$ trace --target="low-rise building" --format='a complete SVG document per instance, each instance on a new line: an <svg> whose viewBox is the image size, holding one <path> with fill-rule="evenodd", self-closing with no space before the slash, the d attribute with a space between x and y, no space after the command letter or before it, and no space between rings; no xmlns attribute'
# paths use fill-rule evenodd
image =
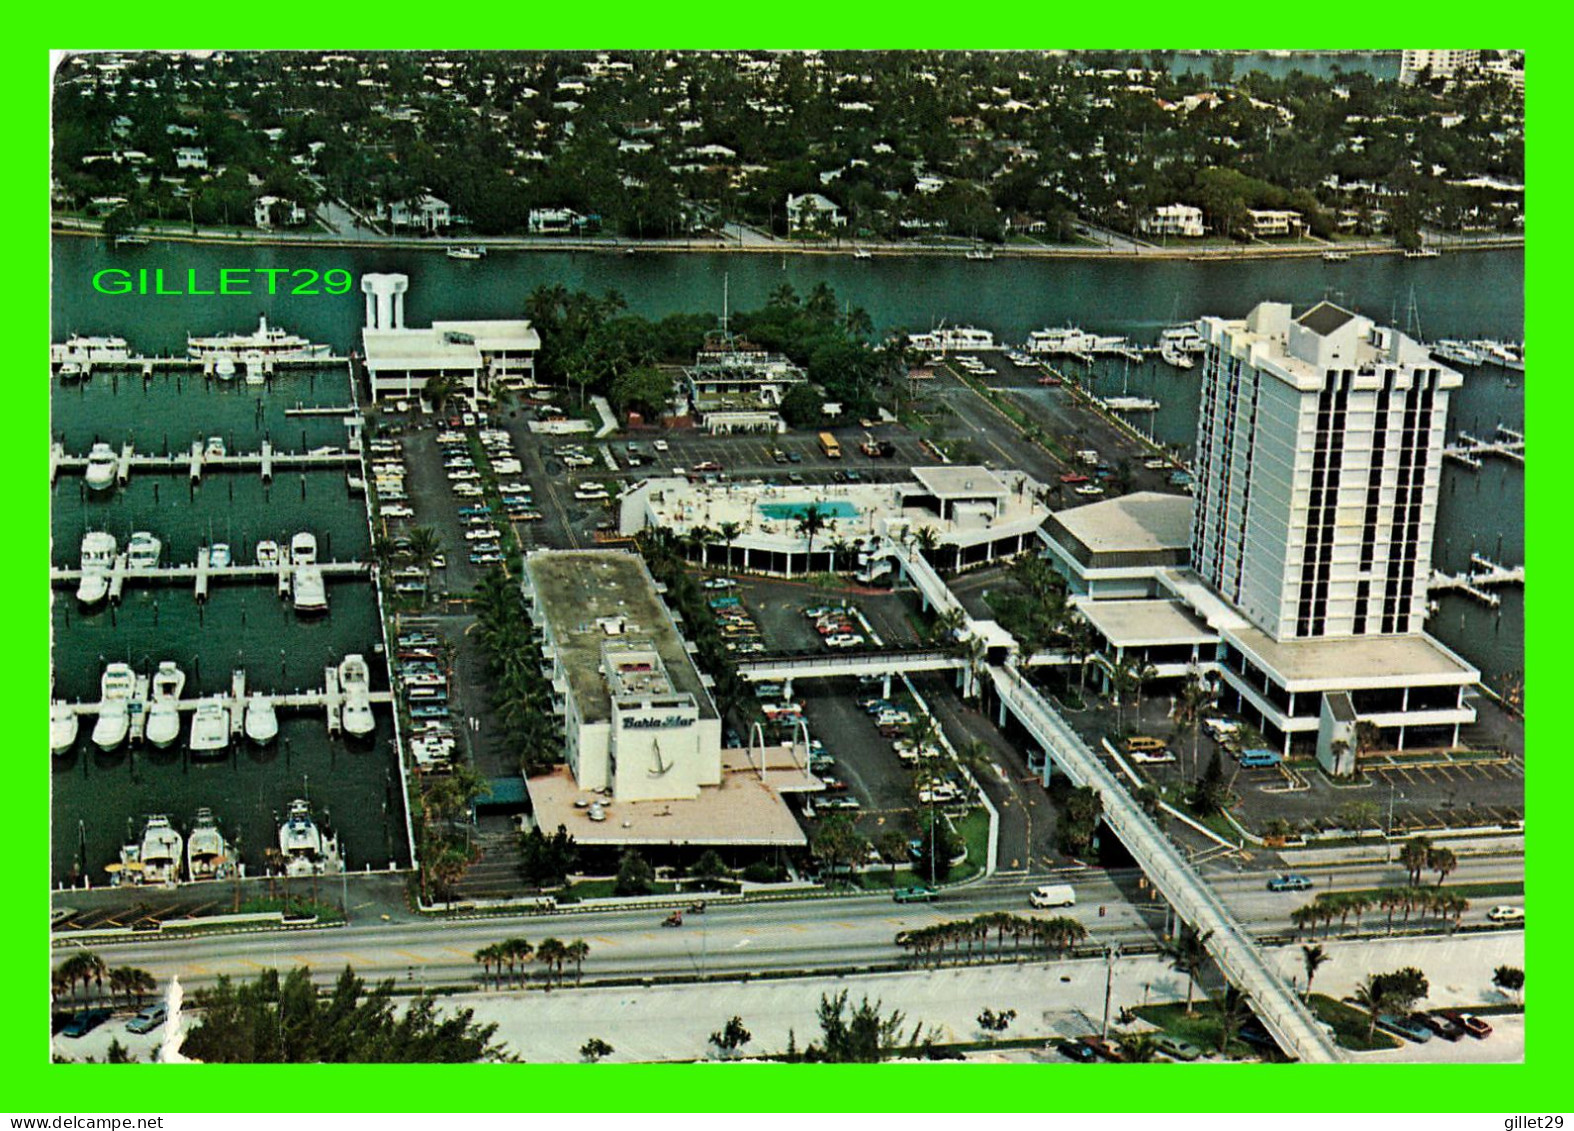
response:
<svg viewBox="0 0 1574 1131"><path fill-rule="evenodd" d="M786 426L779 414L779 407L790 388L808 381L804 371L784 356L759 349L747 343L722 336L707 340L704 348L697 352L694 365L684 370L684 380L695 417L700 425L712 433L729 433L741 431L785 431Z"/></svg>
<svg viewBox="0 0 1574 1131"><path fill-rule="evenodd" d="M306 210L292 200L264 194L254 202L254 224L258 229L267 230L277 227L303 225L307 219Z"/></svg>
<svg viewBox="0 0 1574 1131"><path fill-rule="evenodd" d="M847 220L837 205L832 201L817 192L795 196L790 194L785 202L789 234L814 233L846 226Z"/></svg>
<svg viewBox="0 0 1574 1131"><path fill-rule="evenodd" d="M1247 214L1251 234L1259 238L1280 236L1299 235L1305 227L1304 219L1299 212L1287 210L1256 210L1248 209Z"/></svg>
<svg viewBox="0 0 1574 1131"><path fill-rule="evenodd" d="M1197 207L1176 203L1155 208L1152 214L1139 222L1139 227L1144 234L1156 236L1202 237L1205 233L1202 210Z"/></svg>
<svg viewBox="0 0 1574 1131"><path fill-rule="evenodd" d="M192 169L205 170L209 167L205 148L199 147L181 147L174 150L175 162L177 170Z"/></svg>
<svg viewBox="0 0 1574 1131"><path fill-rule="evenodd" d="M384 203L380 215L395 228L412 228L431 233L451 226L452 220L450 204L428 193L415 198Z"/></svg>

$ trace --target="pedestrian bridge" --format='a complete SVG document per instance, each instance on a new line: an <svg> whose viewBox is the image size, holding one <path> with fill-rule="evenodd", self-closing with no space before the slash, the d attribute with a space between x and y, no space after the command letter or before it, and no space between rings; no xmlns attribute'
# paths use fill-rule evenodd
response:
<svg viewBox="0 0 1574 1131"><path fill-rule="evenodd" d="M815 652L768 656L737 662L736 671L742 677L755 682L766 681L869 675L883 677L904 672L959 670L967 665L968 660L939 649L842 652Z"/></svg>
<svg viewBox="0 0 1574 1131"><path fill-rule="evenodd" d="M1119 837L1144 872L1184 921L1207 938L1207 949L1229 981L1250 996L1251 1006L1285 1051L1306 1063L1335 1063L1343 1059L1334 1043L1304 1004L1265 963L1257 947L1212 890L1183 859L1177 849L1096 756L1017 670L1003 665L990 665L986 670L1000 700L1002 716L1009 710L1046 752L1046 782L1052 761L1075 785L1093 788L1101 798L1104 823Z"/></svg>

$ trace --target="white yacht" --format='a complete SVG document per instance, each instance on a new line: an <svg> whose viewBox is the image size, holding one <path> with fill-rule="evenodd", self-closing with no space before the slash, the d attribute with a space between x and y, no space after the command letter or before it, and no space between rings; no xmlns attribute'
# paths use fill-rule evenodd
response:
<svg viewBox="0 0 1574 1131"><path fill-rule="evenodd" d="M459 246L447 248L446 253L448 258L458 260L480 260L486 255L485 247Z"/></svg>
<svg viewBox="0 0 1574 1131"><path fill-rule="evenodd" d="M233 381L236 376L237 368L234 356L228 353L219 353L214 358L214 373L217 378L224 381Z"/></svg>
<svg viewBox="0 0 1574 1131"><path fill-rule="evenodd" d="M225 442L222 436L211 436L207 439L204 451L204 458L223 458L228 454Z"/></svg>
<svg viewBox="0 0 1574 1131"><path fill-rule="evenodd" d="M1106 408L1117 411L1131 412L1136 411L1156 411L1161 407L1160 402L1155 399L1137 396L1127 396L1123 395L1108 397L1102 402Z"/></svg>
<svg viewBox="0 0 1574 1131"><path fill-rule="evenodd" d="M1433 355L1454 364L1478 368L1485 360L1483 353L1471 345L1459 340L1443 339L1429 347Z"/></svg>
<svg viewBox="0 0 1574 1131"><path fill-rule="evenodd" d="M317 560L317 542L314 535L308 532L302 532L297 534L292 538L290 546L290 562L295 565L308 564L315 564Z"/></svg>
<svg viewBox="0 0 1574 1131"><path fill-rule="evenodd" d="M77 713L69 704L57 703L51 705L50 722L50 733L51 753L55 755L62 754L71 749L77 740L79 726Z"/></svg>
<svg viewBox="0 0 1574 1131"><path fill-rule="evenodd" d="M369 699L370 691L370 671L362 654L348 654L339 666L339 685L345 696L342 715L345 732L354 737L363 737L375 731L375 719Z"/></svg>
<svg viewBox="0 0 1574 1131"><path fill-rule="evenodd" d="M89 453L85 473L86 484L91 490L100 491L114 486L118 464L118 457L112 447L107 443L100 442L94 444Z"/></svg>
<svg viewBox="0 0 1574 1131"><path fill-rule="evenodd" d="M137 531L132 534L127 546L127 565L133 569L148 568L155 568L160 564L162 545L161 540L149 532Z"/></svg>
<svg viewBox="0 0 1574 1131"><path fill-rule="evenodd" d="M154 815L148 817L140 847L141 881L146 884L171 884L178 881L184 839L164 815Z"/></svg>
<svg viewBox="0 0 1574 1131"><path fill-rule="evenodd" d="M997 348L992 332L972 327L948 327L940 326L931 332L909 335L909 346L917 351L945 353L961 350L989 350Z"/></svg>
<svg viewBox="0 0 1574 1131"><path fill-rule="evenodd" d="M226 543L214 543L208 550L208 564L210 568L219 569L228 568L232 563L232 554L230 546Z"/></svg>
<svg viewBox="0 0 1574 1131"><path fill-rule="evenodd" d="M259 386L265 384L269 370L269 363L263 353L258 350L248 350L242 354L240 359L245 371L245 381L246 385Z"/></svg>
<svg viewBox="0 0 1574 1131"><path fill-rule="evenodd" d="M290 876L318 875L343 870L337 844L333 838L325 836L313 818L309 803L301 798L290 802L288 813L280 828L279 842L286 874Z"/></svg>
<svg viewBox="0 0 1574 1131"><path fill-rule="evenodd" d="M63 383L73 383L81 380L86 376L88 371L83 363L75 360L67 360L59 363L57 372L60 379Z"/></svg>
<svg viewBox="0 0 1574 1131"><path fill-rule="evenodd" d="M201 360L216 355L254 352L269 358L299 360L330 357L331 349L327 344L316 344L276 326L269 326L264 314L259 320L258 329L250 334L231 334L200 337L188 337L188 357Z"/></svg>
<svg viewBox="0 0 1574 1131"><path fill-rule="evenodd" d="M101 698L98 715L92 734L93 742L106 751L113 750L124 741L129 729L129 703L136 690L136 675L128 664L116 662L107 665L101 679Z"/></svg>
<svg viewBox="0 0 1574 1131"><path fill-rule="evenodd" d="M1045 328L1031 332L1023 348L1029 355L1063 355L1089 352L1094 343L1094 335L1077 327Z"/></svg>
<svg viewBox="0 0 1574 1131"><path fill-rule="evenodd" d="M258 543L255 551L256 565L267 568L277 568L281 562L281 551L278 543L271 540L263 540Z"/></svg>
<svg viewBox="0 0 1574 1131"><path fill-rule="evenodd" d="M1161 331L1160 341L1162 345L1169 343L1180 352L1188 354L1200 354L1206 351L1206 342L1195 323L1186 324L1168 327Z"/></svg>
<svg viewBox="0 0 1574 1131"><path fill-rule="evenodd" d="M294 567L292 588L294 607L297 613L309 616L324 614L328 611L328 601L326 585L321 567L314 565L298 565Z"/></svg>
<svg viewBox="0 0 1574 1131"><path fill-rule="evenodd" d="M186 675L174 661L161 661L152 680L151 704L146 725L146 739L157 748L167 747L180 736L180 714L178 705L186 683Z"/></svg>
<svg viewBox="0 0 1574 1131"><path fill-rule="evenodd" d="M200 704L194 712L189 743L193 755L212 754L228 747L230 736L230 711L221 698L216 697Z"/></svg>
<svg viewBox="0 0 1574 1131"><path fill-rule="evenodd" d="M1160 342L1160 356L1163 361L1176 368L1185 369L1193 368L1195 364L1195 359L1176 344L1168 340Z"/></svg>
<svg viewBox="0 0 1574 1131"><path fill-rule="evenodd" d="M126 339L116 336L93 336L71 335L66 342L53 344L51 348L51 360L56 363L74 362L80 364L98 362L123 362L130 359L130 350Z"/></svg>
<svg viewBox="0 0 1574 1131"><path fill-rule="evenodd" d="M276 712L271 697L259 692L252 695L247 701L245 710L244 727L247 738L256 744L264 745L274 740L278 733L278 722Z"/></svg>
<svg viewBox="0 0 1574 1131"><path fill-rule="evenodd" d="M233 874L234 867L230 847L220 831L211 809L203 807L197 810L186 847L188 881L223 880Z"/></svg>
<svg viewBox="0 0 1574 1131"><path fill-rule="evenodd" d="M989 261L995 258L994 251L986 247L975 247L965 252L965 258L969 260L982 261Z"/></svg>
<svg viewBox="0 0 1574 1131"><path fill-rule="evenodd" d="M85 605L95 604L107 597L109 586L109 575L116 559L118 544L113 535L102 531L89 531L83 536L80 559L81 577L77 593L78 600Z"/></svg>

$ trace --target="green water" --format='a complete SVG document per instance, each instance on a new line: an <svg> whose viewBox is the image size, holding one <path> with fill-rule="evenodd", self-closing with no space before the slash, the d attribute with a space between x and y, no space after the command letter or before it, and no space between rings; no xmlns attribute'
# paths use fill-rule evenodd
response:
<svg viewBox="0 0 1574 1131"><path fill-rule="evenodd" d="M227 836L239 835L248 870L262 870L264 849L277 844L277 817L292 798L305 795L332 820L351 870L409 863L391 717L379 708L377 733L355 743L329 737L320 712L280 712L280 737L264 750L241 741L216 759L192 759L185 745L191 715L185 714L181 739L163 752L147 747L105 754L90 743L91 721L84 721L75 749L53 760L52 867L56 881L66 880L84 861L96 883L129 831L138 834L144 814L166 812L184 833L199 806L212 808ZM96 702L102 667L117 659L149 673L163 660L174 660L188 676L184 698L228 690L233 669L245 669L249 689L278 693L321 688L325 669L353 651L372 658L374 689L386 689L375 595L365 578L328 579L329 616L305 620L277 596L273 581L214 583L207 603L198 605L190 583L128 583L122 605L83 612L69 586L56 588L53 609L55 696ZM317 535L320 560L361 561L370 549L363 500L348 493L343 469L279 472L270 485L254 470L209 471L196 486L184 474L135 470L127 486L103 493L86 492L79 472L61 472L52 493L53 562L74 568L86 529L110 530L123 544L133 530L149 530L164 542L163 564L189 564L200 545L228 541L238 564L252 564L257 540L285 542L300 530ZM132 441L146 454L185 450L193 438L222 435L231 453L256 451L265 436L282 452L346 443L339 417L289 417L284 410L301 405L345 406L351 400L347 373L326 368L283 376L264 388L163 375L145 383L140 376L98 374L83 386L53 388L51 430L70 454L83 454L93 440Z"/></svg>

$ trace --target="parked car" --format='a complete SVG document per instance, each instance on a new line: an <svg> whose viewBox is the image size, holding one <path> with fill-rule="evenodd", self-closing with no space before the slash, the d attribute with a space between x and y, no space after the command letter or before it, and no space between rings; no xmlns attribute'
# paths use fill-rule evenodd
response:
<svg viewBox="0 0 1574 1131"><path fill-rule="evenodd" d="M1099 1059L1098 1053L1091 1045L1084 1041L1064 1041L1058 1046L1058 1050L1061 1055L1078 1063L1093 1063Z"/></svg>
<svg viewBox="0 0 1574 1131"><path fill-rule="evenodd" d="M80 1038L100 1026L111 1018L111 1011L101 1008L80 1010L61 1031L62 1036L70 1038Z"/></svg>
<svg viewBox="0 0 1574 1131"><path fill-rule="evenodd" d="M1125 1062L1126 1058L1118 1049L1114 1043L1096 1035L1081 1037L1081 1043L1094 1050L1101 1058L1113 1062Z"/></svg>
<svg viewBox="0 0 1574 1131"><path fill-rule="evenodd" d="M666 440L658 439L652 442L654 450L658 452L667 452L670 446Z"/></svg>
<svg viewBox="0 0 1574 1131"><path fill-rule="evenodd" d="M1168 749L1162 747L1155 751L1146 750L1132 752L1129 756L1132 762L1140 764L1165 764L1177 762L1176 755Z"/></svg>
<svg viewBox="0 0 1574 1131"><path fill-rule="evenodd" d="M923 885L914 885L896 889L893 894L893 900L897 903L930 902L939 894L936 889Z"/></svg>
<svg viewBox="0 0 1574 1131"><path fill-rule="evenodd" d="M1164 1033L1156 1039L1155 1046L1159 1051L1172 1059L1189 1062L1198 1059L1202 1054L1200 1049L1185 1040Z"/></svg>
<svg viewBox="0 0 1574 1131"><path fill-rule="evenodd" d="M1462 1032L1476 1039L1484 1039L1492 1034L1492 1026L1485 1020L1473 1014L1452 1010L1445 1010L1440 1013L1459 1027Z"/></svg>
<svg viewBox="0 0 1574 1131"><path fill-rule="evenodd" d="M1429 1029L1433 1033L1451 1042L1459 1041L1464 1035L1464 1031L1460 1025L1445 1015L1439 1012L1425 1013L1419 1012L1412 1015L1411 1020L1419 1023Z"/></svg>
<svg viewBox="0 0 1574 1131"><path fill-rule="evenodd" d="M127 1022L126 1029L130 1032L140 1034L150 1032L165 1022L167 1015L167 1007L163 1003L147 1006Z"/></svg>
<svg viewBox="0 0 1574 1131"><path fill-rule="evenodd" d="M1295 892L1307 890L1313 887L1313 882L1305 876L1291 873L1280 875L1269 880L1267 884L1268 890L1272 892Z"/></svg>
<svg viewBox="0 0 1574 1131"><path fill-rule="evenodd" d="M1380 1014L1377 1019L1377 1027L1415 1043L1427 1043L1433 1035L1430 1029L1411 1017L1401 1017L1391 1014Z"/></svg>
<svg viewBox="0 0 1574 1131"><path fill-rule="evenodd" d="M727 577L714 577L703 582L703 588L711 590L721 590L735 587L737 583L734 579Z"/></svg>
<svg viewBox="0 0 1574 1131"><path fill-rule="evenodd" d="M1135 754L1141 752L1157 752L1165 750L1165 741L1149 736L1136 735L1128 737L1124 740L1124 746L1127 753Z"/></svg>
<svg viewBox="0 0 1574 1131"><path fill-rule="evenodd" d="M700 473L710 473L719 472L723 469L721 464L716 461L703 461L694 465L692 471Z"/></svg>
<svg viewBox="0 0 1574 1131"><path fill-rule="evenodd" d="M1263 748L1244 750L1239 757L1239 763L1242 768L1266 768L1278 765L1282 760L1282 756L1279 751Z"/></svg>

